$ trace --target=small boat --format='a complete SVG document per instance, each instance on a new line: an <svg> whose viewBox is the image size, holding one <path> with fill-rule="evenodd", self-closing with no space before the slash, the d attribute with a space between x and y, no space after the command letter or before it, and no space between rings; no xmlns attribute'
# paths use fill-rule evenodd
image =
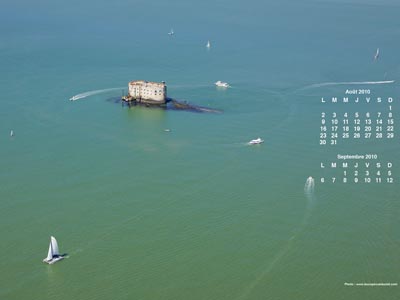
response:
<svg viewBox="0 0 400 300"><path fill-rule="evenodd" d="M260 138L256 138L258 139L254 139L248 142L249 146L250 145L260 144L264 142L265 141Z"/></svg>
<svg viewBox="0 0 400 300"><path fill-rule="evenodd" d="M57 240L52 236L51 236L49 248L47 257L44 260L43 258L43 262L50 264L53 264L63 259L64 257L64 255L60 255Z"/></svg>
<svg viewBox="0 0 400 300"><path fill-rule="evenodd" d="M380 51L378 47L374 56L374 61L376 61L379 57L379 53Z"/></svg>
<svg viewBox="0 0 400 300"><path fill-rule="evenodd" d="M12 129L10 132L10 137L13 137L14 135L14 131Z"/></svg>
<svg viewBox="0 0 400 300"><path fill-rule="evenodd" d="M171 29L169 33L168 31L168 35L174 35L174 32L172 28Z"/></svg>
<svg viewBox="0 0 400 300"><path fill-rule="evenodd" d="M210 48L211 46L209 39L206 45L207 48Z"/></svg>
<svg viewBox="0 0 400 300"><path fill-rule="evenodd" d="M80 99L78 98L80 97L75 96L72 97L68 100L73 101Z"/></svg>
<svg viewBox="0 0 400 300"><path fill-rule="evenodd" d="M225 88L229 87L229 84L225 82L220 81L216 81L218 82L215 82L215 85L219 87L225 87Z"/></svg>

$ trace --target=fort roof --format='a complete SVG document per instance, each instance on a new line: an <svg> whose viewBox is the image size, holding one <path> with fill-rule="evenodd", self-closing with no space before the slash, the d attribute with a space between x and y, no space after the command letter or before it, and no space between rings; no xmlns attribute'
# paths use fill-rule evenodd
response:
<svg viewBox="0 0 400 300"><path fill-rule="evenodd" d="M137 80L129 82L129 85L148 85L146 84L156 86L163 87L165 86L165 82L153 82L141 80Z"/></svg>

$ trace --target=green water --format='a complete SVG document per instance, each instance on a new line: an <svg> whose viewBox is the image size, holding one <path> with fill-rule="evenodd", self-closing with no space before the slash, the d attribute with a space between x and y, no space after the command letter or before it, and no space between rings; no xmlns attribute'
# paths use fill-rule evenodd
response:
<svg viewBox="0 0 400 300"><path fill-rule="evenodd" d="M345 282L399 283L400 258L399 139L380 143L351 141L334 147L318 146L321 106L320 97L342 96L347 86L337 85L309 88L314 84L329 82L395 80L395 84L367 86L375 96L396 98L394 114L398 113L399 33L398 4L394 1L285 1L281 2L261 1L206 1L134 2L122 1L70 1L6 2L0 12L1 57L0 96L0 299L336 299L399 299L399 287L348 287ZM314 193L304 193L304 186L308 176L321 177L320 162L333 159L337 153L363 153L368 151L394 163L395 184L321 184L316 180ZM137 107L129 109L116 102L130 79L166 80L169 96L202 106L223 110L222 114L207 114ZM67 258L53 266L41 262L46 255L50 235L54 235ZM81 93L118 87L122 89L95 94L72 102L68 98ZM232 89L216 89L213 83L218 80L230 82ZM263 145L252 147L245 143L259 136L266 140ZM377 63L372 62L377 47L382 53ZM172 27L176 33L172 38L166 34ZM211 41L211 50L205 48L207 40Z"/></svg>

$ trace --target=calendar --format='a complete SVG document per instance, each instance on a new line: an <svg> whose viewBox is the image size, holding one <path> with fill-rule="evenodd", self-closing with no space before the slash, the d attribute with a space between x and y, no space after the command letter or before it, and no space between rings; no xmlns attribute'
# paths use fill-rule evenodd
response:
<svg viewBox="0 0 400 300"><path fill-rule="evenodd" d="M398 102L395 95L378 95L371 89L345 89L342 94L319 97L320 116L318 133L319 137L318 141L320 150L327 152L327 158L319 162L320 175L318 179L321 184L392 184L396 182L398 174L396 174L393 159L381 150L395 144L398 140L396 133L397 118L396 109Z"/></svg>

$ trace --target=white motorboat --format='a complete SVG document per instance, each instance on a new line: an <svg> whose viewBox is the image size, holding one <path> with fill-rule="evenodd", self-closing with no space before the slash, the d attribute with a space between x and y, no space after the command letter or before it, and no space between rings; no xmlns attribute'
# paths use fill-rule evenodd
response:
<svg viewBox="0 0 400 300"><path fill-rule="evenodd" d="M225 82L220 81L216 81L218 82L215 82L215 85L219 87L225 87L225 88L229 87L229 84Z"/></svg>
<svg viewBox="0 0 400 300"><path fill-rule="evenodd" d="M68 100L73 101L78 100L80 98L78 96L74 96L72 97Z"/></svg>
<svg viewBox="0 0 400 300"><path fill-rule="evenodd" d="M210 48L211 46L209 39L206 45L207 48Z"/></svg>
<svg viewBox="0 0 400 300"><path fill-rule="evenodd" d="M260 144L264 142L265 141L260 138L256 138L258 139L254 139L248 142L249 146L250 145Z"/></svg>
<svg viewBox="0 0 400 300"><path fill-rule="evenodd" d="M43 258L43 262L50 264L53 264L63 259L65 257L59 253L59 250L57 241L52 235L51 238L48 253L47 257L44 260Z"/></svg>

